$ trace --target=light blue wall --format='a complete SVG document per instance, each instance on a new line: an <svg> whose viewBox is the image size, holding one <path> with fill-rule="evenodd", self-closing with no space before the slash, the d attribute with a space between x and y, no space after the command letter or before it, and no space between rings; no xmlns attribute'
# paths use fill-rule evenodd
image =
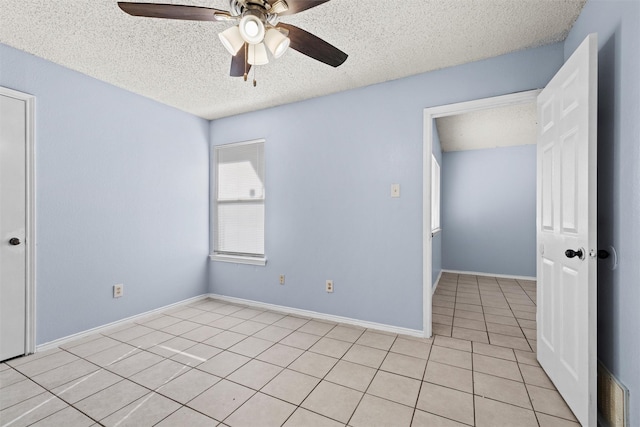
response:
<svg viewBox="0 0 640 427"><path fill-rule="evenodd" d="M599 43L598 175L598 244L601 249L612 245L618 250L619 266L614 272L606 268L606 262L600 262L598 272L598 357L607 367L630 391L630 426L640 425L640 189L640 0L626 1L592 1L588 2L565 43L565 58L569 56L589 33L597 32Z"/></svg>
<svg viewBox="0 0 640 427"><path fill-rule="evenodd" d="M564 46L560 43L311 100L213 121L211 125L211 137L214 145L266 137L266 243L267 267L259 267L213 262L210 271L210 289L214 293L415 329L422 330L422 180L423 108L544 87L562 63ZM391 183L401 184L401 198L390 198ZM326 278L335 280L335 293L327 294L323 288ZM278 274L286 274L286 286L278 285Z"/></svg>
<svg viewBox="0 0 640 427"><path fill-rule="evenodd" d="M435 285L442 269L442 238L443 232L439 232L433 236L432 241L432 284ZM441 168L442 169L442 154L441 144L437 128L436 121L432 119L433 123L432 152ZM442 190L442 183L441 188Z"/></svg>
<svg viewBox="0 0 640 427"><path fill-rule="evenodd" d="M535 145L520 146L478 150L447 152L443 154L442 222L443 226L443 269L451 270L534 277L536 273L536 149Z"/></svg>
<svg viewBox="0 0 640 427"><path fill-rule="evenodd" d="M37 296L36 311L38 344L43 343L207 292L208 215L208 122L17 50L0 44L0 85L36 96L36 134ZM112 284L124 283L124 298L112 299Z"/></svg>

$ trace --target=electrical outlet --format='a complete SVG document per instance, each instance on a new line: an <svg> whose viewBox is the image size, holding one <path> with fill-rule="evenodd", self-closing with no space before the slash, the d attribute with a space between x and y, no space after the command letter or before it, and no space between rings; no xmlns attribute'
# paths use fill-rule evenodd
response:
<svg viewBox="0 0 640 427"><path fill-rule="evenodd" d="M333 293L334 289L333 281L331 280L326 280L326 292L331 293Z"/></svg>
<svg viewBox="0 0 640 427"><path fill-rule="evenodd" d="M283 274L282 273L279 277L279 281L280 285L284 285L285 283L285 275Z"/></svg>
<svg viewBox="0 0 640 427"><path fill-rule="evenodd" d="M119 298L123 296L123 289L124 285L122 284L117 284L113 286L113 298Z"/></svg>

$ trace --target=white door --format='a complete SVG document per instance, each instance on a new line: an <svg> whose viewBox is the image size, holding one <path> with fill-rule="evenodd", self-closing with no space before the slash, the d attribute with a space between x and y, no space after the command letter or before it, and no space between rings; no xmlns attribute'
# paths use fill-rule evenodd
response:
<svg viewBox="0 0 640 427"><path fill-rule="evenodd" d="M583 42L538 97L537 198L537 241L539 249L537 259L538 298L537 313L537 359L583 426L596 426L596 393L597 247L597 192L596 188L597 144L596 134L597 96L597 34L591 34Z"/></svg>
<svg viewBox="0 0 640 427"><path fill-rule="evenodd" d="M26 353L26 257L25 242L26 220L26 155L27 129L26 114L27 110L26 101L0 94L0 361Z"/></svg>

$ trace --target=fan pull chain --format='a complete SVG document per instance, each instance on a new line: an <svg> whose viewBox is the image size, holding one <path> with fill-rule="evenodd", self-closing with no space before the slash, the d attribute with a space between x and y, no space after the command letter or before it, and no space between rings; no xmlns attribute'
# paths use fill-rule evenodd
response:
<svg viewBox="0 0 640 427"><path fill-rule="evenodd" d="M244 73L244 81L246 82L248 78L247 66L248 58L248 45L246 42L244 45L245 54L244 63L245 70Z"/></svg>
<svg viewBox="0 0 640 427"><path fill-rule="evenodd" d="M253 86L256 87L257 85L256 76L256 72L257 66L254 66L253 69Z"/></svg>

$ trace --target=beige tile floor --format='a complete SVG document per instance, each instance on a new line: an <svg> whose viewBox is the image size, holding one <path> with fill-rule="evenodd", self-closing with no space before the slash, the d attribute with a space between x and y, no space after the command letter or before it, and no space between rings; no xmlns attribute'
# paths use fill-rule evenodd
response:
<svg viewBox="0 0 640 427"><path fill-rule="evenodd" d="M535 282L445 274L434 296L434 338L422 339L292 316L208 299L174 309L46 351L0 364L0 425L17 426L217 426L464 426L578 426L573 415L537 363L535 355Z"/></svg>

